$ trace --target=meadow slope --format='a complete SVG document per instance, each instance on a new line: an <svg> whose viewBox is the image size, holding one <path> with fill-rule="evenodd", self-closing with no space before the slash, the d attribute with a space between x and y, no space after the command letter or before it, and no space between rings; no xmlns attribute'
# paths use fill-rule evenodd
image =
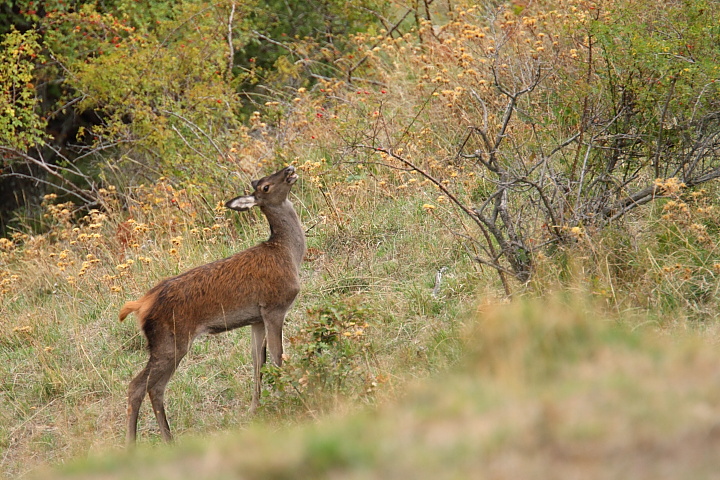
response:
<svg viewBox="0 0 720 480"><path fill-rule="evenodd" d="M665 479L718 479L720 436L720 357L708 338L674 328L660 333L643 323L647 318L615 315L580 300L582 292L571 296L483 307L467 321L462 336L463 360L449 369L408 385L396 399L385 401L376 408L321 418L314 422L290 426L258 421L239 433L184 438L174 447L145 447L135 452L98 455L38 474L36 478L261 478L280 479L303 478L430 478Z"/></svg>

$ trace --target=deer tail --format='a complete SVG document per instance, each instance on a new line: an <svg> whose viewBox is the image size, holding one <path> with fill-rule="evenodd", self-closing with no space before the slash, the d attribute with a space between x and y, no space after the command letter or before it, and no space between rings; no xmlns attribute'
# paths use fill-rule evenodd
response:
<svg viewBox="0 0 720 480"><path fill-rule="evenodd" d="M119 319L121 322L131 313L136 312L140 309L144 302L138 301L128 301L121 309L119 315Z"/></svg>

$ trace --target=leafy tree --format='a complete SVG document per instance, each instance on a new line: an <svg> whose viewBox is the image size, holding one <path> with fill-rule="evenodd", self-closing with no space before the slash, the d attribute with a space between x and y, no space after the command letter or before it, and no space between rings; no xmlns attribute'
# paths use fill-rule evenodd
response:
<svg viewBox="0 0 720 480"><path fill-rule="evenodd" d="M81 204L95 203L97 186L108 175L117 175L115 182L123 183L127 174L149 176L165 174L192 176L201 183L227 178L222 164L233 144L245 134L240 132L241 120L249 120L251 111L262 107L267 98L291 86L338 72L336 65L346 34L367 26L378 10L369 2L362 0L351 2L325 1L313 4L300 1L268 2L224 0L212 3L195 0L167 0L147 4L130 0L84 1L52 0L44 3L27 0L0 4L10 14L0 29L18 24L36 44L42 46L43 59L23 63L26 74L33 74L33 82L27 82L22 103L13 108L26 116L14 122L28 135L25 141L9 129L4 135L15 138L17 143L6 145L3 178L15 181L24 176L61 191ZM42 191L37 190L28 197L38 198ZM31 107L28 95L37 99ZM34 96L28 85L36 85Z"/></svg>
<svg viewBox="0 0 720 480"><path fill-rule="evenodd" d="M25 33L21 33L16 30L12 30L4 36L0 44L0 69L3 73L0 77L0 145L5 149L13 149L26 150L41 142L43 135L43 122L38 114L34 80L34 66L41 52L37 33L31 30Z"/></svg>

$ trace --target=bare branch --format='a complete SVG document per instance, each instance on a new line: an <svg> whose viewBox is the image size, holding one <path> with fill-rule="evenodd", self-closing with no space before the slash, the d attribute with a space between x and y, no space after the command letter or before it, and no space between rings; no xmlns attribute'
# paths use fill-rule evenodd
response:
<svg viewBox="0 0 720 480"><path fill-rule="evenodd" d="M75 168L71 169L66 167L50 164L46 162L39 151L40 159L36 158L24 152L6 147L0 146L0 151L8 153L24 160L26 164L36 166L49 175L57 180L55 183L37 176L14 171L11 164L9 173L3 173L0 177L13 177L33 180L38 183L52 186L63 192L76 198L84 204L97 202L97 198L94 194L95 190L95 184L92 179ZM63 172L69 173L79 176L88 183L88 189L81 188L61 173Z"/></svg>
<svg viewBox="0 0 720 480"><path fill-rule="evenodd" d="M466 206L441 182L428 173L411 162L393 151L392 149L367 145L357 144L355 148L362 148L385 154L394 158L410 168L412 170L417 172L437 186L441 191L477 225L484 237L486 242L486 247L491 256L497 260L505 251L503 250L500 254L496 253L495 248L488 229L494 226L482 220L482 215L477 212L470 209ZM510 295L510 290L504 275L507 272L501 268L496 268L507 294ZM502 241L501 235L497 240ZM517 274L512 275L517 276Z"/></svg>
<svg viewBox="0 0 720 480"><path fill-rule="evenodd" d="M361 144L354 147L374 150L372 151L383 153L396 159L410 168L410 169L419 173L434 184L454 203L459 207L470 217L477 222L477 217L475 213L460 202L447 188L444 184L436 179L428 173L418 167L408 160L395 153L392 149Z"/></svg>
<svg viewBox="0 0 720 480"><path fill-rule="evenodd" d="M62 186L44 179L26 174L11 171L10 173L6 173L0 174L0 178L6 178L11 177L31 180L39 184L47 185L76 198L83 204L93 203L96 199L83 196L77 192L66 188Z"/></svg>
<svg viewBox="0 0 720 480"><path fill-rule="evenodd" d="M556 217L555 210L541 187L536 183L525 178L518 181L520 181L533 187L537 192L545 208L545 212L550 219L550 223L549 228L552 234L558 239L562 240L562 235L559 221Z"/></svg>
<svg viewBox="0 0 720 480"><path fill-rule="evenodd" d="M553 155L564 148L568 145L576 140L581 134L579 131L572 136L567 139L562 143L553 149L547 157L548 158L552 157Z"/></svg>

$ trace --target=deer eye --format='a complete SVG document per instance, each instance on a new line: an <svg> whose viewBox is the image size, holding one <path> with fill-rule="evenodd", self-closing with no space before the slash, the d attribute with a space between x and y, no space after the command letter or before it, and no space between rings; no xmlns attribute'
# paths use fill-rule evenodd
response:
<svg viewBox="0 0 720 480"><path fill-rule="evenodd" d="M270 186L268 185L264 185L262 189L263 193L264 191L265 193L269 191Z"/></svg>

